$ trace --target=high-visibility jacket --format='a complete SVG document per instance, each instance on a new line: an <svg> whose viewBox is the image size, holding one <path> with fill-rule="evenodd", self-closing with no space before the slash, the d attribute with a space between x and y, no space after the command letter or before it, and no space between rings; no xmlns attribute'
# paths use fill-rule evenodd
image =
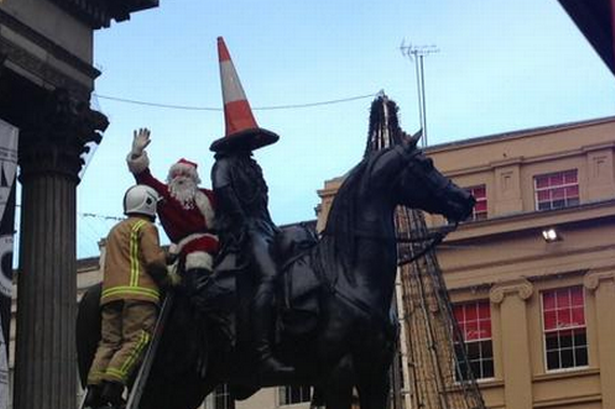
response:
<svg viewBox="0 0 615 409"><path fill-rule="evenodd" d="M157 227L145 217L132 216L114 226L107 237L101 305L117 300L124 300L128 299L150 301L158 304L160 297L159 284L165 279L167 274L165 254L159 243L159 237Z"/></svg>

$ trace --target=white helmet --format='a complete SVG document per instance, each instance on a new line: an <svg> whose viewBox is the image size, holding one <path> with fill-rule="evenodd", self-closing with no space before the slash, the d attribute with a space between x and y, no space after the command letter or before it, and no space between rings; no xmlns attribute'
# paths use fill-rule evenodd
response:
<svg viewBox="0 0 615 409"><path fill-rule="evenodd" d="M157 192L151 187L144 185L135 185L127 190L124 197L124 212L126 215L137 214L146 215L154 218L156 214L157 204L160 198Z"/></svg>

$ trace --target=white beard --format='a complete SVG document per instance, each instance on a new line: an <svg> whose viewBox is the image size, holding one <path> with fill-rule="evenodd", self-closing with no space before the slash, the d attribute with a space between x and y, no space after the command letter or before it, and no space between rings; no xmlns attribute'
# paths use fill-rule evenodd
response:
<svg viewBox="0 0 615 409"><path fill-rule="evenodd" d="M184 209L193 209L195 206L195 197L198 187L196 183L192 178L184 176L177 176L170 181L168 188L170 195L177 200L178 200Z"/></svg>

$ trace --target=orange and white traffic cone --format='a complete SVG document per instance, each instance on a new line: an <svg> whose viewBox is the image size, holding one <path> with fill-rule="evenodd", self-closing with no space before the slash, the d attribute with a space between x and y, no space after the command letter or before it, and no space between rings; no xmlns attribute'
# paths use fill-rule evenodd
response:
<svg viewBox="0 0 615 409"><path fill-rule="evenodd" d="M225 119L225 136L213 142L209 149L215 152L241 149L253 150L274 143L279 139L278 135L272 132L258 127L250 106L223 38L218 36L217 41Z"/></svg>

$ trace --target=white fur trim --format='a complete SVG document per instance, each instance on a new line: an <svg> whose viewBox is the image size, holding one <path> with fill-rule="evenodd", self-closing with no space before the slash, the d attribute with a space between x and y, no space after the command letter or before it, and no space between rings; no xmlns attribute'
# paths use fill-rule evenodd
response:
<svg viewBox="0 0 615 409"><path fill-rule="evenodd" d="M146 150L140 155L135 157L132 152L129 153L126 159L128 167L131 173L136 174L142 173L146 169L149 167L150 162Z"/></svg>
<svg viewBox="0 0 615 409"><path fill-rule="evenodd" d="M210 237L216 240L216 242L219 238L215 235L207 233L194 233L187 236L180 240L177 244L173 244L173 248L174 254L179 254L187 244L196 239L202 238L205 237Z"/></svg>
<svg viewBox="0 0 615 409"><path fill-rule="evenodd" d="M186 270L193 268L204 268L212 270L213 264L213 257L209 254L205 252L197 251L198 252L193 252L186 255L185 266Z"/></svg>
<svg viewBox="0 0 615 409"><path fill-rule="evenodd" d="M206 194L199 190L195 193L195 203L197 207L203 216L206 222L207 227L210 229L214 228L215 220L215 213L211 205L209 198Z"/></svg>

